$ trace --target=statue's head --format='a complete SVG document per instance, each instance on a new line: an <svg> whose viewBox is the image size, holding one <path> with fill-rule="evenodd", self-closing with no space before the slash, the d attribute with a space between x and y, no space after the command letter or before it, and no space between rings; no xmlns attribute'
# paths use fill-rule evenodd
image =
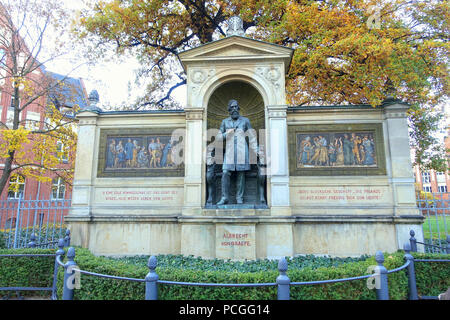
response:
<svg viewBox="0 0 450 320"><path fill-rule="evenodd" d="M235 119L239 118L239 112L240 108L238 102L235 100L233 99L228 102L228 111L230 115L233 119Z"/></svg>

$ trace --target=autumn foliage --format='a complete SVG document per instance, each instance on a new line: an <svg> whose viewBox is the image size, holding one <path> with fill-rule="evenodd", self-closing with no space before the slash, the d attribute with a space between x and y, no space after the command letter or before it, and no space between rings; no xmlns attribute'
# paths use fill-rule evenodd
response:
<svg viewBox="0 0 450 320"><path fill-rule="evenodd" d="M294 48L295 52L287 78L287 103L295 106L313 104L362 104L379 105L388 97L400 99L411 105L411 126L416 131L431 126L423 125L422 121L438 121L436 117L424 117L423 113L434 112L437 105L446 99L448 94L449 12L449 2L436 0L423 1L419 0L325 0L321 1L303 0L294 1L290 0L180 0L176 1L162 0L112 0L93 2L89 10L81 12L76 22L75 31L81 39L89 40L93 52L102 55L113 47L119 55L131 54L138 57L142 67L138 74L138 80L149 79L146 94L135 103L137 108L149 105L163 108L171 105L171 93L173 88L186 83L186 77L178 61L178 52L224 37L228 17L238 14L243 18L246 36ZM412 135L413 143L421 144L424 140L414 140L418 136L425 136L432 145L433 139L429 132ZM417 157L430 156L425 152L417 152ZM430 144L418 145L423 149L429 148Z"/></svg>

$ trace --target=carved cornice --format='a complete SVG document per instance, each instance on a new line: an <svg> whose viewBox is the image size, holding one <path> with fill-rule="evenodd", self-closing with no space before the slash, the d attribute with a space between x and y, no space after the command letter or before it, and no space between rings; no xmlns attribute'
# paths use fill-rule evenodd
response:
<svg viewBox="0 0 450 320"><path fill-rule="evenodd" d="M286 105L269 105L268 107L267 105L268 113L268 117L271 118L286 118L287 114L287 110L288 106Z"/></svg>
<svg viewBox="0 0 450 320"><path fill-rule="evenodd" d="M202 108L186 108L185 111L186 116L186 120L202 120L204 116L204 109Z"/></svg>
<svg viewBox="0 0 450 320"><path fill-rule="evenodd" d="M80 118L80 121L77 123L81 126L90 125L96 125L97 123L97 119L93 118L95 119L90 118L89 119L85 119L81 120Z"/></svg>
<svg viewBox="0 0 450 320"><path fill-rule="evenodd" d="M409 107L409 105L402 103L396 102L389 105L384 105L384 113L386 118L406 118L407 114L406 113Z"/></svg>

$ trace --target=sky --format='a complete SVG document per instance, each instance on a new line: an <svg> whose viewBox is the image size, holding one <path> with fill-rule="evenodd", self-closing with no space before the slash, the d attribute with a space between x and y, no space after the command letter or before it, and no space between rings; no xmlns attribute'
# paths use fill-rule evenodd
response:
<svg viewBox="0 0 450 320"><path fill-rule="evenodd" d="M135 97L140 93L138 89L134 89L134 91L128 92L129 83L133 84L135 79L134 71L140 66L135 58L129 57L114 61L109 62L105 61L96 61L91 66L84 65L72 71L74 65L72 56L68 56L63 59L55 60L50 64L45 66L49 70L61 74L83 79L87 93L94 89L98 91L100 98L100 107L104 106L113 108L125 104L131 104ZM182 86L173 91L173 96L181 105L185 105L186 97L186 86ZM80 0L62 0L62 2L67 8L76 10L83 8L83 2Z"/></svg>

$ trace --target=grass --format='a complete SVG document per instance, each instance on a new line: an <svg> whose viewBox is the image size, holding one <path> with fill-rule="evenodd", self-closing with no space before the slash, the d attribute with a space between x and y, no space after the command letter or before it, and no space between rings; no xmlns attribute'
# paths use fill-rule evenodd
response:
<svg viewBox="0 0 450 320"><path fill-rule="evenodd" d="M446 238L445 229L445 223L447 227L447 231L449 231L450 229L450 217L446 216L445 222L444 220L444 216L437 216L430 217L432 216L428 217L427 217L423 225L424 238L429 239L444 239ZM430 231L430 225L431 227L431 234Z"/></svg>

